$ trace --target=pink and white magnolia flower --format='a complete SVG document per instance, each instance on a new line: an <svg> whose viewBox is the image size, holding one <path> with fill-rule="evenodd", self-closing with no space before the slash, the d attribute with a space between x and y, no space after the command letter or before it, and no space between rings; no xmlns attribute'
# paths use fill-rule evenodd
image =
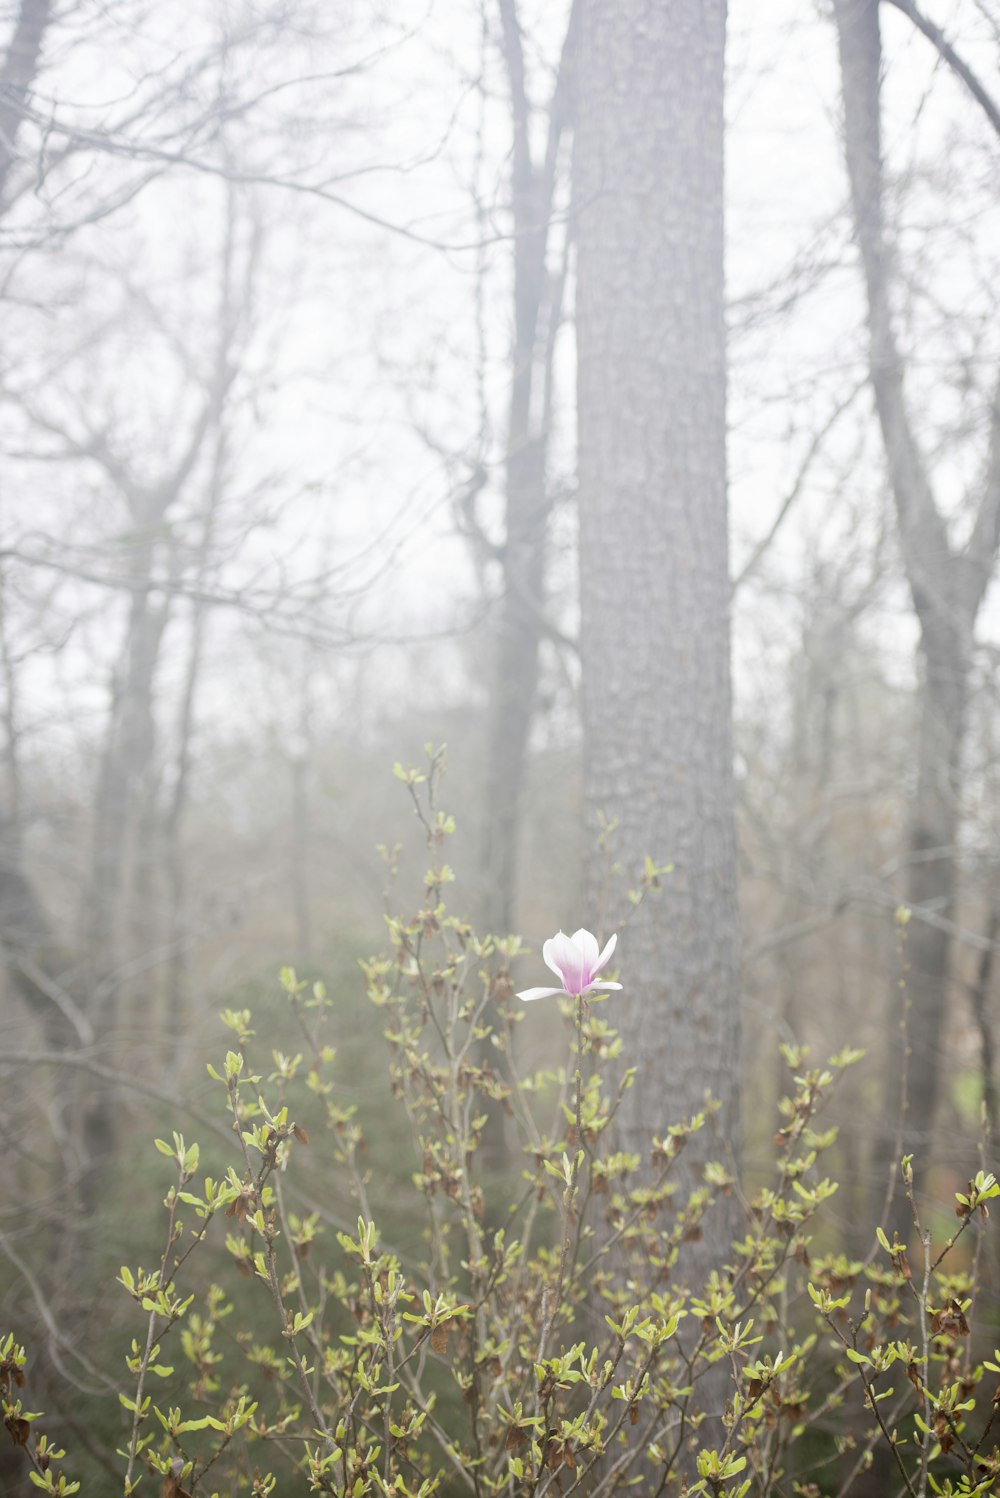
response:
<svg viewBox="0 0 1000 1498"><path fill-rule="evenodd" d="M596 990L620 990L622 985L614 982L596 981L599 974L609 961L616 947L617 934L613 934L600 953L597 940L591 932L581 928L570 937L561 931L544 943L542 953L545 963L561 980L562 987L535 987L519 992L517 996L524 1001L528 1002L551 996L577 997Z"/></svg>

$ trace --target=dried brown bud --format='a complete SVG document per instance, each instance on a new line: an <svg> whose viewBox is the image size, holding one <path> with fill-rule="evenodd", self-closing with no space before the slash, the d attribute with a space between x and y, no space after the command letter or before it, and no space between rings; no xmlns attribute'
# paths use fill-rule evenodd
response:
<svg viewBox="0 0 1000 1498"><path fill-rule="evenodd" d="M943 1414L937 1414L934 1420L934 1434L940 1445L943 1453L949 1452L954 1444L954 1437L949 1423Z"/></svg>
<svg viewBox="0 0 1000 1498"><path fill-rule="evenodd" d="M5 1418L4 1423L12 1440L15 1445L26 1446L30 1435L30 1423L23 1418L9 1413Z"/></svg>
<svg viewBox="0 0 1000 1498"><path fill-rule="evenodd" d="M968 1322L960 1303L953 1298L947 1307L935 1312L932 1317L931 1326L932 1333L936 1335L968 1336L970 1330Z"/></svg>

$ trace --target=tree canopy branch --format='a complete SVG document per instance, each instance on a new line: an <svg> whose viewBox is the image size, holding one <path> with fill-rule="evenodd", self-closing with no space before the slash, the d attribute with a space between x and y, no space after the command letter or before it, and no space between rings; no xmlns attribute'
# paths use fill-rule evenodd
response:
<svg viewBox="0 0 1000 1498"><path fill-rule="evenodd" d="M914 25L932 44L949 67L963 83L982 108L994 130L1000 136L1000 107L969 66L957 52L937 26L919 10L913 0L885 0L909 18Z"/></svg>
<svg viewBox="0 0 1000 1498"><path fill-rule="evenodd" d="M908 577L918 613L926 625L930 616L949 612L947 601L938 596L941 571L952 557L944 522L937 508L930 478L911 423L905 397L902 361L893 330L883 218L883 178L881 152L880 88L881 48L878 0L836 0L834 5L841 65L846 157L857 238L863 265L869 308L871 381L882 434Z"/></svg>

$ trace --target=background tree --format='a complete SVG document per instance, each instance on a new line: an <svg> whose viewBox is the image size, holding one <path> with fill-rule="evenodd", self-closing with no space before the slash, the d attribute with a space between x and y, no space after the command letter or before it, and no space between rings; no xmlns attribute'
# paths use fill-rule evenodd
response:
<svg viewBox="0 0 1000 1498"><path fill-rule="evenodd" d="M543 112L545 127L540 150L533 142L533 114L521 20L516 0L499 0L503 58L510 94L513 143L510 165L513 273L513 337L504 476L504 539L502 543L502 589L488 714L484 856L487 928L502 933L514 929L518 848L529 739L538 690L540 644L553 625L547 618L546 589L549 519L552 502L548 470L554 414L555 349L562 322L569 242L566 226L557 235L552 224L562 180L573 95L572 75L580 6L571 5L551 96ZM557 238L557 263L550 266L548 252L553 237Z"/></svg>
<svg viewBox="0 0 1000 1498"><path fill-rule="evenodd" d="M906 359L897 336L893 306L893 257L884 220L883 156L880 102L882 55L879 0L836 0L835 12L843 86L845 153L868 305L871 382L908 584L920 630L921 682L915 782L910 811L906 897L915 914L907 939L908 974L904 1001L909 1013L909 1110L902 1142L925 1160L941 1089L940 1049L949 1016L961 813L961 781L977 618L992 575L1000 539L1000 394L994 378L986 397L981 478L961 535L935 493L932 463L918 440L906 389ZM901 1057L890 1051L885 1090L890 1115L881 1146L888 1163L894 1148ZM901 1231L907 1229L907 1208L902 1202L895 1218ZM966 390L963 404L977 401L975 388Z"/></svg>

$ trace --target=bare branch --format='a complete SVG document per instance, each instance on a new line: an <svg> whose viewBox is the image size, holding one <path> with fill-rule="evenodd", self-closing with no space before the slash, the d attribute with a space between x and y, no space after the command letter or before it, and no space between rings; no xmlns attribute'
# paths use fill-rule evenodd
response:
<svg viewBox="0 0 1000 1498"><path fill-rule="evenodd" d="M169 1105L171 1109L185 1112L200 1124L228 1142L232 1140L232 1129L171 1090L161 1088L146 1075L115 1070L92 1058L84 1052L24 1051L5 1050L0 1056L0 1068L16 1068L53 1067L79 1071L127 1091L133 1092Z"/></svg>
<svg viewBox="0 0 1000 1498"><path fill-rule="evenodd" d="M991 414L989 448L984 486L973 530L967 547L966 558L977 574L975 582L981 596L985 592L1000 545L1000 380L997 381Z"/></svg>
<svg viewBox="0 0 1000 1498"><path fill-rule="evenodd" d="M847 396L837 403L826 421L814 435L800 464L792 485L780 506L773 522L767 533L758 543L747 562L732 583L732 592L736 592L756 569L773 542L782 524L804 488L813 464L827 438L843 414L849 409L868 382L867 374L864 379L855 384Z"/></svg>
<svg viewBox="0 0 1000 1498"><path fill-rule="evenodd" d="M964 60L958 54L938 27L918 9L913 0L885 0L909 18L914 25L932 44L943 59L981 106L994 130L1000 136L1000 107Z"/></svg>
<svg viewBox="0 0 1000 1498"><path fill-rule="evenodd" d="M51 134L63 137L76 148L89 148L125 160L147 164L162 171L175 167L235 184L273 187L322 200L347 212L374 227L424 247L448 254L473 251L483 246L507 241L512 236L497 232L479 239L452 242L434 237L375 213L330 189L328 181L310 182L264 171L241 170L229 163L205 159L182 150L170 150L119 136L113 132L85 128L53 121L26 107L23 114Z"/></svg>
<svg viewBox="0 0 1000 1498"><path fill-rule="evenodd" d="M905 399L902 361L896 342L890 305L888 268L883 223L883 182L881 152L880 87L881 47L878 0L834 0L842 76L846 157L856 229L868 295L870 331L870 372L913 600L921 617L941 611L943 600L937 599L937 577L951 556L946 530L935 501L928 472L911 423Z"/></svg>

